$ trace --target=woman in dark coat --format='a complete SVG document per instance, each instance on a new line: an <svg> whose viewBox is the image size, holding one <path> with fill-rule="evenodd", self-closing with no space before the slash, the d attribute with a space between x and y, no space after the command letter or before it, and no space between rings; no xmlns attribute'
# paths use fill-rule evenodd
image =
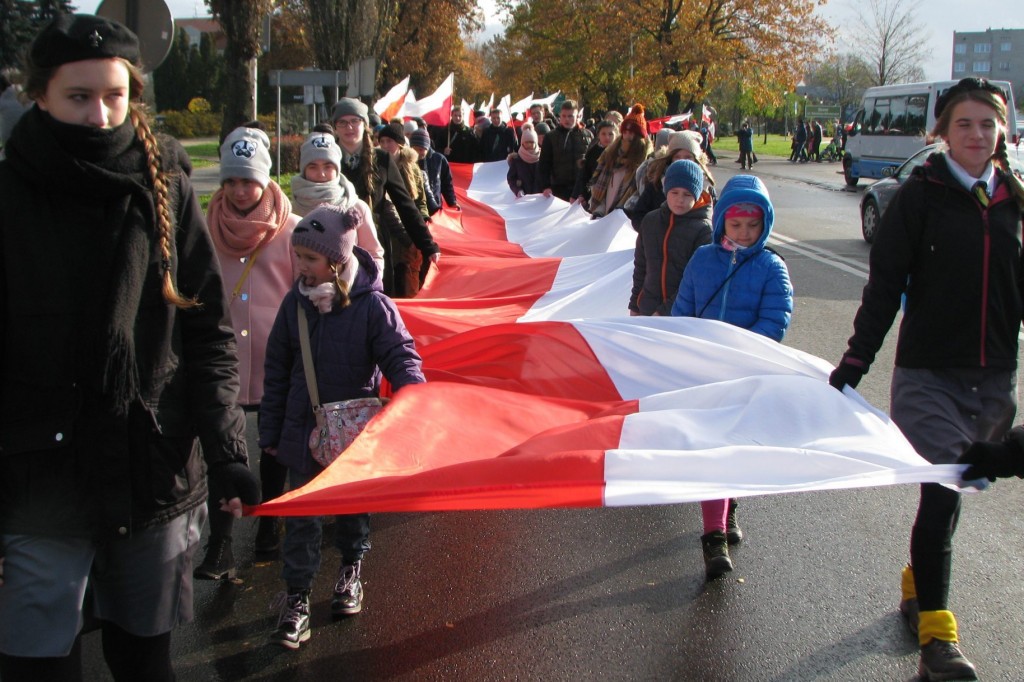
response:
<svg viewBox="0 0 1024 682"><path fill-rule="evenodd" d="M235 342L214 248L175 142L155 139L138 104L142 90L137 37L118 23L87 15L60 15L39 34L29 52L26 91L36 103L16 125L0 167L0 504L3 560L0 593L0 676L5 681L80 678L80 632L87 581L102 630L104 655L115 679L171 680L170 631L192 617L192 561L204 519L208 477L214 499L225 501L223 508L241 512L241 502L258 503L258 485L247 467L243 414L236 404L238 381Z"/></svg>
<svg viewBox="0 0 1024 682"><path fill-rule="evenodd" d="M423 263L438 263L440 251L407 188L397 166L387 152L374 146L368 127L368 107L360 101L343 97L334 106L332 120L339 143L343 150L342 173L355 185L358 196L371 207L381 243L385 251L385 267L382 276L384 293L393 297L407 296L402 282L406 279L404 259L398 257L399 252L414 247L421 251Z"/></svg>

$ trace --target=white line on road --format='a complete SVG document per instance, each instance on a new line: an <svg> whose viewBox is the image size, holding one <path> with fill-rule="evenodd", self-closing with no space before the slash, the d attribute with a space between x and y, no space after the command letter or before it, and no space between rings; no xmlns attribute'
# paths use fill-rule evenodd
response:
<svg viewBox="0 0 1024 682"><path fill-rule="evenodd" d="M826 264L867 280L868 272L868 266L858 261L840 256L832 252L809 245L777 233L773 232L769 240L782 244L788 249L821 263Z"/></svg>
<svg viewBox="0 0 1024 682"><path fill-rule="evenodd" d="M854 260L845 258L827 250L800 243L799 241L773 232L768 242L776 242L784 245L788 249L816 261L833 267L866 280L868 276L867 265ZM1024 346L1024 328L1018 334L1019 342Z"/></svg>

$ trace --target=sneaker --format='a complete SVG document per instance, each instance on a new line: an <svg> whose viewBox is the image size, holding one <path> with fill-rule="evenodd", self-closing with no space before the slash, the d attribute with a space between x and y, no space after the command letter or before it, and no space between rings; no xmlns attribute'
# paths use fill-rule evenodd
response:
<svg viewBox="0 0 1024 682"><path fill-rule="evenodd" d="M262 554L271 554L278 551L280 544L280 529L281 523L279 517L259 517L258 528L254 543L254 552Z"/></svg>
<svg viewBox="0 0 1024 682"><path fill-rule="evenodd" d="M936 639L932 639L929 643L921 647L921 655L918 672L920 679L927 681L965 680L977 680L976 670L973 664L965 658L956 643Z"/></svg>
<svg viewBox="0 0 1024 682"><path fill-rule="evenodd" d="M231 544L231 537L215 537L211 536L206 547L206 554L202 563L195 569L193 574L194 578L204 580L234 580L237 574L234 562Z"/></svg>
<svg viewBox="0 0 1024 682"><path fill-rule="evenodd" d="M311 635L310 622L310 594L309 590L292 592L281 592L277 594L271 605L271 609L277 609L279 613L278 622L275 630L271 637L271 642L290 649L298 649L302 643L308 641Z"/></svg>
<svg viewBox="0 0 1024 682"><path fill-rule="evenodd" d="M353 564L342 564L337 581L335 585L331 605L331 612L333 617L338 617L357 614L361 611L363 596L363 587L360 579L361 561L357 561Z"/></svg>
<svg viewBox="0 0 1024 682"><path fill-rule="evenodd" d="M726 521L726 531L727 541L729 545L737 545L741 543L743 539L743 532L737 521L736 512L738 501L734 498L729 499L728 511Z"/></svg>
<svg viewBox="0 0 1024 682"><path fill-rule="evenodd" d="M919 606L917 598L902 599L899 605L899 610L905 621L909 629L914 635L918 635L919 623Z"/></svg>
<svg viewBox="0 0 1024 682"><path fill-rule="evenodd" d="M729 555L726 535L724 531L718 530L706 534L701 537L707 580L713 580L728 572L733 571L733 565Z"/></svg>

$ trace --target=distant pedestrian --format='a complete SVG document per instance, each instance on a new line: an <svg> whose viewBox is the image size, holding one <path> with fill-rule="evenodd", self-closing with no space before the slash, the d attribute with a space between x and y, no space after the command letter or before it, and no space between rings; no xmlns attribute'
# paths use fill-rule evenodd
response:
<svg viewBox="0 0 1024 682"><path fill-rule="evenodd" d="M508 159L509 168L506 177L508 185L517 198L530 194L537 194L543 192L539 169L540 149L538 143L538 137L531 122L526 122L522 128L522 141L517 153L511 154Z"/></svg>
<svg viewBox="0 0 1024 682"><path fill-rule="evenodd" d="M739 161L742 169L751 169L753 164L753 140L752 142L753 131L747 122L743 122L740 129L737 133L738 143L740 156Z"/></svg>
<svg viewBox="0 0 1024 682"><path fill-rule="evenodd" d="M588 145L577 120L578 109L575 101L567 99L562 103L559 115L559 126L544 137L540 162L541 179L545 187L544 196L555 196L568 202L576 200L579 196L574 194L577 178L581 170L582 162Z"/></svg>

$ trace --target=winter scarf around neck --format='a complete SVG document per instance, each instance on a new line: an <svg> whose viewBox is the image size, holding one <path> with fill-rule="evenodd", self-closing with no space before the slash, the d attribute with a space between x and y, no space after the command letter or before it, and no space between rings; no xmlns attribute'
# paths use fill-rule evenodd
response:
<svg viewBox="0 0 1024 682"><path fill-rule="evenodd" d="M531 164L539 162L540 152L539 147L533 150L529 150L521 146L518 151L519 156L525 162Z"/></svg>
<svg viewBox="0 0 1024 682"><path fill-rule="evenodd" d="M158 223L147 169L148 159L130 118L114 129L100 129L61 122L34 106L23 116L5 149L9 163L30 182L62 188L67 197L86 206L99 206L102 210L84 210L74 229L93 236L74 253L63 256L78 267L57 275L67 279L67 288L76 299L82 323L75 350L85 388L99 397L97 408L112 416L125 417L140 394L140 380L136 361L135 324L149 262L159 243ZM55 238L53 248L58 251L66 245Z"/></svg>
<svg viewBox="0 0 1024 682"><path fill-rule="evenodd" d="M291 189L293 198L292 210L300 216L304 216L317 206L324 204L330 204L348 210L358 198L355 187L343 174L339 173L337 182L313 182L306 179L301 175L295 175L292 179Z"/></svg>
<svg viewBox="0 0 1024 682"><path fill-rule="evenodd" d="M291 203L276 183L272 181L266 187L259 203L244 216L231 205L223 190L218 190L211 198L208 211L208 223L211 236L218 251L230 257L248 257L258 248L274 239L287 222L291 212Z"/></svg>
<svg viewBox="0 0 1024 682"><path fill-rule="evenodd" d="M311 301L321 314L330 313L338 297L338 287L334 281L328 281L314 287L310 287L303 283L300 278L298 285L299 292ZM338 274L339 279L347 284L347 288L351 292L359 268L358 259L353 257L349 259L342 269Z"/></svg>

